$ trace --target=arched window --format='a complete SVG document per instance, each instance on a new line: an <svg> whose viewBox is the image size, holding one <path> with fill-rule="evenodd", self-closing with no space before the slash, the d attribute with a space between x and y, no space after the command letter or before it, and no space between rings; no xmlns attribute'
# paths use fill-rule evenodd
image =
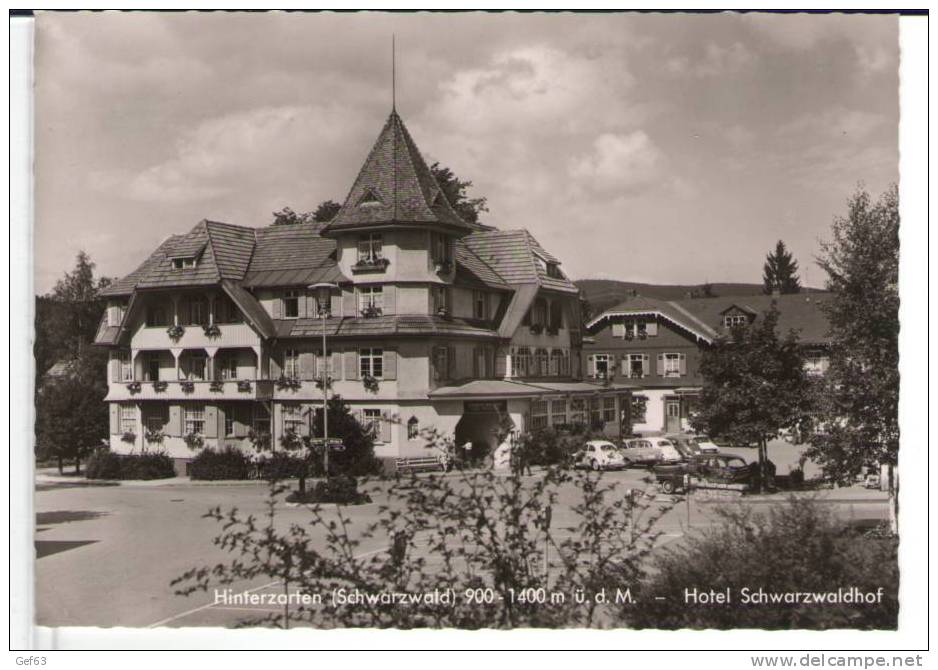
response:
<svg viewBox="0 0 938 670"><path fill-rule="evenodd" d="M414 415L407 421L407 435L409 440L413 440L418 438L419 433L419 423L418 419Z"/></svg>

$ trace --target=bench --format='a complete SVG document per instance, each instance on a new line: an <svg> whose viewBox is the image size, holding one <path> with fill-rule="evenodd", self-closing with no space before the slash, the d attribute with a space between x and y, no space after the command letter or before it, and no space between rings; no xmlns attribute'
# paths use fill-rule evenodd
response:
<svg viewBox="0 0 938 670"><path fill-rule="evenodd" d="M402 473L412 473L426 471L444 470L442 461L436 457L419 457L417 458L401 458L395 460L395 467L397 472Z"/></svg>

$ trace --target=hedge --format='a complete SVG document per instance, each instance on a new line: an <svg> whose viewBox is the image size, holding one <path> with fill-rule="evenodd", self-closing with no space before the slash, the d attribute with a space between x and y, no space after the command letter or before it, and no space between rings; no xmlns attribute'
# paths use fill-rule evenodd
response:
<svg viewBox="0 0 938 670"><path fill-rule="evenodd" d="M164 454L143 453L139 454L117 454L108 450L99 450L90 456L86 465L85 476L89 479L136 480L147 480L169 478L176 477L172 458Z"/></svg>
<svg viewBox="0 0 938 670"><path fill-rule="evenodd" d="M190 462L189 469L190 478L194 480L244 480L249 479L253 468L252 464L248 456L236 448L228 447L221 451L217 451L211 448L205 448Z"/></svg>

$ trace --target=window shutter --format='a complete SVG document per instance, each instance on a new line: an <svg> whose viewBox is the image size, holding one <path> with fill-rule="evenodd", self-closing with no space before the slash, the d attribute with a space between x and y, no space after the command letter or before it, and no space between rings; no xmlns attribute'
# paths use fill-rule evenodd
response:
<svg viewBox="0 0 938 670"><path fill-rule="evenodd" d="M110 379L113 382L120 382L120 370L119 355L116 351L112 351L110 361L109 359Z"/></svg>
<svg viewBox="0 0 938 670"><path fill-rule="evenodd" d="M383 354L383 379L388 380L395 380L397 377L397 352L393 349L384 349Z"/></svg>
<svg viewBox="0 0 938 670"><path fill-rule="evenodd" d="M593 378L591 377L595 377L595 359L594 355L589 355L587 358L587 376Z"/></svg>
<svg viewBox="0 0 938 670"><path fill-rule="evenodd" d="M650 376L650 363L648 354L642 354L642 366L643 376Z"/></svg>
<svg viewBox="0 0 938 670"><path fill-rule="evenodd" d="M624 338L625 336L625 323L614 323L612 326L612 333L613 337Z"/></svg>
<svg viewBox="0 0 938 670"><path fill-rule="evenodd" d="M448 360L447 365L448 379L460 379L457 369L456 348L450 345L447 349L447 356Z"/></svg>
<svg viewBox="0 0 938 670"><path fill-rule="evenodd" d="M273 314L271 318L278 319L282 318L283 311L282 306L282 300L280 296L276 296L273 301L272 308Z"/></svg>
<svg viewBox="0 0 938 670"><path fill-rule="evenodd" d="M337 292L330 294L330 315L337 317L342 316L342 297L341 293Z"/></svg>
<svg viewBox="0 0 938 670"><path fill-rule="evenodd" d="M343 291L342 296L343 303L342 314L345 317L351 317L360 316L356 303L357 296L355 291L352 289Z"/></svg>
<svg viewBox="0 0 938 670"><path fill-rule="evenodd" d="M396 305L396 299L397 287L393 285L384 285L382 290L383 302L383 314L397 314Z"/></svg>
<svg viewBox="0 0 938 670"><path fill-rule="evenodd" d="M170 436L182 436L182 407L177 404L169 406L169 420L166 427L166 433Z"/></svg>
<svg viewBox="0 0 938 670"><path fill-rule="evenodd" d="M357 349L352 349L345 352L345 379L350 380L355 380L359 379L359 358Z"/></svg>
<svg viewBox="0 0 938 670"><path fill-rule="evenodd" d="M664 375L664 354L660 353L658 355L657 353L656 373L659 377Z"/></svg>
<svg viewBox="0 0 938 670"><path fill-rule="evenodd" d="M309 350L302 350L299 354L300 376L301 380L311 381L316 378L315 371L315 356L313 352Z"/></svg>
<svg viewBox="0 0 938 670"><path fill-rule="evenodd" d="M498 349L495 354L494 367L495 378L505 378L507 375L507 352L503 349Z"/></svg>
<svg viewBox="0 0 938 670"><path fill-rule="evenodd" d="M330 372L334 380L342 379L342 353L338 351L334 351L331 355Z"/></svg>
<svg viewBox="0 0 938 670"><path fill-rule="evenodd" d="M630 377L631 375L629 364L629 356L630 355L626 354L622 356L620 364L621 375L625 377Z"/></svg>
<svg viewBox="0 0 938 670"><path fill-rule="evenodd" d="M300 415L303 420L298 426L297 433L300 436L309 436L309 430L310 414L313 410L308 407L300 406Z"/></svg>
<svg viewBox="0 0 938 670"><path fill-rule="evenodd" d="M204 408L204 434L206 438L216 438L218 435L217 424L218 426L218 417L216 407L211 405L206 405Z"/></svg>
<svg viewBox="0 0 938 670"><path fill-rule="evenodd" d="M389 443L392 441L391 428L391 423L390 419L383 417L380 423L380 439L382 442Z"/></svg>
<svg viewBox="0 0 938 670"><path fill-rule="evenodd" d="M307 307L308 301L308 297L305 292L301 292L297 299L298 307L298 318L306 318L308 313Z"/></svg>
<svg viewBox="0 0 938 670"><path fill-rule="evenodd" d="M686 354L681 353L679 359L679 366L681 376L686 376L687 373Z"/></svg>
<svg viewBox="0 0 938 670"><path fill-rule="evenodd" d="M646 334L649 336L658 336L658 325L656 321L646 322Z"/></svg>
<svg viewBox="0 0 938 670"><path fill-rule="evenodd" d="M225 410L232 413L233 433L233 437L247 437L249 430L249 426L242 421L244 412L239 412L235 410L235 406L230 406Z"/></svg>
<svg viewBox="0 0 938 670"><path fill-rule="evenodd" d="M110 435L115 435L119 433L119 404L111 402L109 406Z"/></svg>
<svg viewBox="0 0 938 670"><path fill-rule="evenodd" d="M306 297L306 312L305 316L308 318L318 318L318 310L315 295L311 292L307 292Z"/></svg>

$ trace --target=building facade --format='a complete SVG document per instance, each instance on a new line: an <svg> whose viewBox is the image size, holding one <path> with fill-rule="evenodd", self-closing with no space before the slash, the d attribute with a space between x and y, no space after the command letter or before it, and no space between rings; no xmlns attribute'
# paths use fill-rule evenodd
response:
<svg viewBox="0 0 938 670"><path fill-rule="evenodd" d="M585 379L610 382L617 387L628 387L632 393L628 419L634 432L645 435L686 431L703 383L699 370L701 350L735 326L752 324L775 303L779 311L778 333L783 334L794 329L805 352L807 370L810 375L824 375L829 361L828 321L820 307L829 295L817 292L771 296L734 296L667 301L636 295L596 316L586 325L584 341Z"/></svg>
<svg viewBox="0 0 938 670"><path fill-rule="evenodd" d="M160 448L176 459L180 469L201 447L251 447L250 434L269 434L274 449L286 432L308 435L314 414L322 404L324 375L329 395L339 394L374 435L377 456L386 461L427 455L426 429L433 429L459 443L484 442L494 448L496 428L508 421L516 433L551 425L600 421L613 434L629 401L627 389L584 378L578 288L564 275L559 262L525 230L502 230L463 221L449 204L396 111L391 113L338 214L329 223L249 227L203 220L188 233L169 237L136 270L104 290L109 303L95 342L109 348L110 445L118 453ZM328 300L314 285L331 284Z"/></svg>

